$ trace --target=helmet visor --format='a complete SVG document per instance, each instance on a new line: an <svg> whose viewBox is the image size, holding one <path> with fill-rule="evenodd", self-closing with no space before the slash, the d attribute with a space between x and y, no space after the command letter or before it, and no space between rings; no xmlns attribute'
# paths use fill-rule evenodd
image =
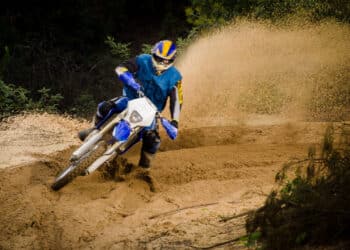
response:
<svg viewBox="0 0 350 250"><path fill-rule="evenodd" d="M173 63L174 62L174 58L170 59L165 59L160 57L155 54L152 55L154 59L158 64L165 65L165 66Z"/></svg>

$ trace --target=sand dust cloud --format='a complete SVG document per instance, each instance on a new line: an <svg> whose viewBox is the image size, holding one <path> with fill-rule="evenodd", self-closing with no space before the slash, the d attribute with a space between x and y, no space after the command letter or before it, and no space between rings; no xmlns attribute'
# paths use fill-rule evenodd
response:
<svg viewBox="0 0 350 250"><path fill-rule="evenodd" d="M293 120L308 119L312 112L325 112L332 113L343 102L348 100L346 96L339 100L339 91L344 95L344 89L348 92L350 57L350 26L330 21L317 24L297 23L280 26L261 22L240 21L202 37L191 45L179 60L178 66L184 77L184 103L182 115L183 123L188 124L198 121L213 125L218 125L224 123L236 123L245 119L251 114L270 115L276 115ZM326 106L321 100L324 96L313 97L323 86L332 89L332 84L337 85L332 93L326 91L324 95L338 98L334 103L327 102ZM312 117L321 117L317 115Z"/></svg>

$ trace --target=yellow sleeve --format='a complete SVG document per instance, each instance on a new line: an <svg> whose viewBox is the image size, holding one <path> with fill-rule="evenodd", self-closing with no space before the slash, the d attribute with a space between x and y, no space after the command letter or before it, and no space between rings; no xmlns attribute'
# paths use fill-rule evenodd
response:
<svg viewBox="0 0 350 250"><path fill-rule="evenodd" d="M182 85L182 81L180 80L177 84L178 93L179 103L181 106L183 102L183 94Z"/></svg>

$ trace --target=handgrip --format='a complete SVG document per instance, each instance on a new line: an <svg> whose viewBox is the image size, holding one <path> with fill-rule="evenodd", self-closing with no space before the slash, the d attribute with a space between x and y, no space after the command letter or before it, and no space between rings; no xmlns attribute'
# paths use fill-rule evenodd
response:
<svg viewBox="0 0 350 250"><path fill-rule="evenodd" d="M176 127L172 126L170 122L166 119L165 118L161 118L161 121L162 125L166 131L168 135L172 140L176 139L178 133L178 129Z"/></svg>

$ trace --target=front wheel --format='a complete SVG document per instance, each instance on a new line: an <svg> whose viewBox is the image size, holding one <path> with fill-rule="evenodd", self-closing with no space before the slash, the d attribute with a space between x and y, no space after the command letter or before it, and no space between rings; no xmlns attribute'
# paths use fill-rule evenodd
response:
<svg viewBox="0 0 350 250"><path fill-rule="evenodd" d="M76 165L72 164L60 173L51 186L52 189L56 191L58 190L67 184L75 178L79 173L76 171L75 171L78 166L79 165Z"/></svg>
<svg viewBox="0 0 350 250"><path fill-rule="evenodd" d="M85 171L85 169L101 155L102 155L106 148L105 142L101 140L93 150L89 152L79 160L74 162L60 173L56 178L54 182L51 186L52 189L56 191L60 189L64 186L69 183L78 176L80 175L84 175Z"/></svg>

